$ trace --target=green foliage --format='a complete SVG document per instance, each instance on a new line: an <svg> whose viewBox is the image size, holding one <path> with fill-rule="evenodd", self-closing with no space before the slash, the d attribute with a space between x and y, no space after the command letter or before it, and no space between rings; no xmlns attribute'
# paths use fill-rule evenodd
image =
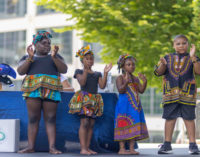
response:
<svg viewBox="0 0 200 157"><path fill-rule="evenodd" d="M124 53L132 54L137 59L136 72L141 72L145 73L149 81L149 86L160 86L161 79L154 76L153 72L154 66L158 61L161 56L174 51L172 45L172 38L178 34L185 34L191 41L197 45L200 45L200 17L199 19L200 11L200 5L199 0L154 0L37 0L36 3L63 13L71 15L71 16L68 20L75 20L76 24L72 26L63 28L62 31L72 30L73 29L79 30L83 40L90 42L98 42L104 47L101 53L104 61L116 63L119 56Z"/></svg>

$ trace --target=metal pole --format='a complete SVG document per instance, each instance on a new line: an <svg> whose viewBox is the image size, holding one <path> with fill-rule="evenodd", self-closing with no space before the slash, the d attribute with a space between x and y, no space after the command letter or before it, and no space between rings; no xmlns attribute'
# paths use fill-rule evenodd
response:
<svg viewBox="0 0 200 157"><path fill-rule="evenodd" d="M150 114L153 115L154 113L154 91L155 89L154 88L150 88Z"/></svg>

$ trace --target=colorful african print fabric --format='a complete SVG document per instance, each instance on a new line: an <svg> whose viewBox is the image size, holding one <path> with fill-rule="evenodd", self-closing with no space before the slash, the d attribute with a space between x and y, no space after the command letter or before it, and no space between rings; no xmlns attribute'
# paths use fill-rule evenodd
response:
<svg viewBox="0 0 200 157"><path fill-rule="evenodd" d="M26 76L22 86L22 91L24 91L23 97L31 97L35 98L48 99L56 101L61 101L61 96L59 91L63 90L62 89L62 86L60 80L60 79L58 76L54 75L38 74L34 74L36 75L28 75Z"/></svg>
<svg viewBox="0 0 200 157"><path fill-rule="evenodd" d="M49 39L53 37L52 36L49 32L45 31L38 31L37 34L33 35L33 39L32 44L36 45L37 42L42 40L43 37L45 37Z"/></svg>
<svg viewBox="0 0 200 157"><path fill-rule="evenodd" d="M177 102L182 104L195 106L196 104L197 89L196 84L194 73L193 64L191 59L188 53L182 54L172 53L174 54L169 54L164 57L167 62L167 68L163 78L163 105L169 104L172 103ZM155 74L158 75L156 71L159 66L159 63L155 70ZM199 61L199 57L197 60Z"/></svg>
<svg viewBox="0 0 200 157"><path fill-rule="evenodd" d="M83 91L77 91L74 95L70 101L69 106L69 113L73 114L76 113L79 115L83 115L94 118L97 116L101 116L103 113L103 105L104 107L102 96L99 94L93 94Z"/></svg>
<svg viewBox="0 0 200 157"><path fill-rule="evenodd" d="M89 53L93 55L94 55L91 49L90 45L86 45L88 46L83 47L77 52L76 53L76 57L80 57L81 61L85 55Z"/></svg>
<svg viewBox="0 0 200 157"><path fill-rule="evenodd" d="M132 139L136 141L148 138L149 137L147 128L146 124L143 110L140 101L138 93L138 83L129 83L126 93L122 94L119 94L119 98L116 106L115 113L115 120L114 139L115 141L130 140Z"/></svg>

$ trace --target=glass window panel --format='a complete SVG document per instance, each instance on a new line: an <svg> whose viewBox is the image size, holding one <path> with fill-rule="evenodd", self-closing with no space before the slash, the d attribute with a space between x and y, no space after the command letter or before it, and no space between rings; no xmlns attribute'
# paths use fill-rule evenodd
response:
<svg viewBox="0 0 200 157"><path fill-rule="evenodd" d="M99 63L102 62L100 55L101 49L102 51L103 46L102 46L98 43L94 43L84 42L84 46L90 45L92 50L93 50L95 59L95 63Z"/></svg>
<svg viewBox="0 0 200 157"><path fill-rule="evenodd" d="M5 4L5 1L4 0L0 0L0 14L1 14L5 12L5 6L4 8Z"/></svg>
<svg viewBox="0 0 200 157"><path fill-rule="evenodd" d="M68 81L72 87L72 78L70 77L68 77Z"/></svg>
<svg viewBox="0 0 200 157"><path fill-rule="evenodd" d="M7 18L20 17L25 15L26 13L27 4L27 0L0 0L0 19Z"/></svg>
<svg viewBox="0 0 200 157"><path fill-rule="evenodd" d="M5 63L10 65L12 66L16 66L19 60L25 53L25 43L26 43L25 39L26 35L25 31L21 31L19 32L14 32L0 33L0 48L1 52L0 55L0 59L1 63Z"/></svg>
<svg viewBox="0 0 200 157"><path fill-rule="evenodd" d="M69 31L61 33L57 33L53 31L54 30L47 28L49 29L42 29L40 30L45 30L50 32L52 34L53 38L51 39L52 45L52 46L55 45L59 46L59 53L64 59L67 64L71 64L72 62L72 31Z"/></svg>
<svg viewBox="0 0 200 157"><path fill-rule="evenodd" d="M155 89L153 88L148 88L144 93L140 95L141 102L143 109L146 114L153 115L158 115L162 114L162 109L161 105L162 99L162 93L160 92L157 93ZM152 104L150 103L151 101L152 103Z"/></svg>
<svg viewBox="0 0 200 157"><path fill-rule="evenodd" d="M42 14L46 14L55 13L56 11L52 9L48 9L42 6L37 6L37 13L38 15Z"/></svg>

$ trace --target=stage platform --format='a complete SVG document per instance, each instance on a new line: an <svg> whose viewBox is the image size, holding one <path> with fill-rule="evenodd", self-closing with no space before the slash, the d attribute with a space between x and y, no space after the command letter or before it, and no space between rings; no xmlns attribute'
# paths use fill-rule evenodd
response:
<svg viewBox="0 0 200 157"><path fill-rule="evenodd" d="M140 154L138 157L175 157L186 157L195 156L193 155L189 155L188 152L188 145L186 144L178 144L172 145L173 149L173 154L167 155L158 155L157 153L159 144L146 144L140 143L142 144L139 144L140 149L136 150L140 152ZM70 150L60 155L52 155L46 152L40 153L40 152L28 154L8 153L0 153L0 157L82 157L85 155L80 155L79 152L79 150ZM110 157L123 156L125 155L119 155L116 153L100 153L96 155L91 155L89 156L106 157ZM131 155L127 155L125 156L129 156Z"/></svg>
<svg viewBox="0 0 200 157"><path fill-rule="evenodd" d="M118 143L113 141L114 131L114 120L115 106L117 102L118 98L116 93L101 93L104 103L104 109L103 116L97 118L95 124L94 131L91 143L92 148L99 152L116 152L118 148ZM74 93L70 92L61 92L62 100L59 104L57 110L56 129L57 127L56 134L56 147L60 150L64 151L68 150L67 142L74 142L79 143L78 132L80 124L80 120L79 116L70 114L68 112L69 109L68 104L70 100ZM27 132L28 116L27 111L26 104L22 96L22 92L18 91L0 91L0 119L20 119L20 148L24 147L27 140ZM36 141L36 146L35 150L43 152L48 151L48 142L44 122L43 117L40 123L38 135Z"/></svg>

